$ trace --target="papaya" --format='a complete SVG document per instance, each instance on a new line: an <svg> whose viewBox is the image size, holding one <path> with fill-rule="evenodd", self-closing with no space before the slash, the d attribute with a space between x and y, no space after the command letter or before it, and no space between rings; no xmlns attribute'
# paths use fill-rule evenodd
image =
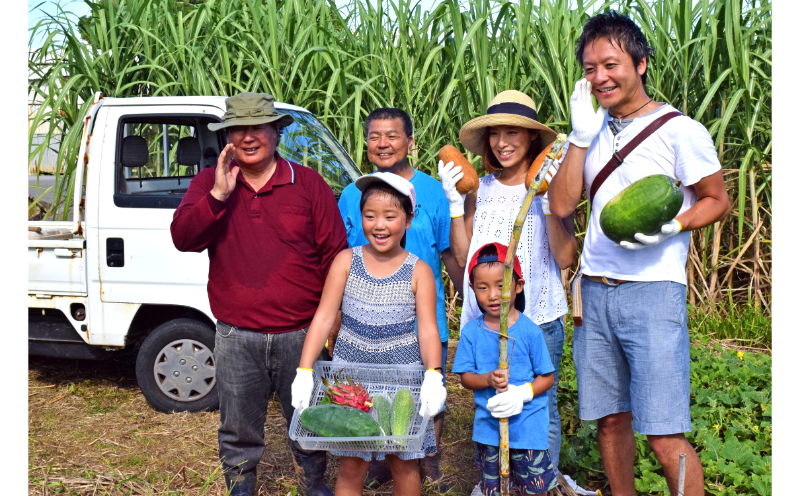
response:
<svg viewBox="0 0 800 496"><path fill-rule="evenodd" d="M342 405L332 404L325 404L310 407L304 410L300 415L299 421L304 428L322 437L358 437L381 436L379 424L367 413L358 409Z"/></svg>
<svg viewBox="0 0 800 496"><path fill-rule="evenodd" d="M477 191L479 184L479 180L477 174L471 164L458 149L451 145L445 145L440 150L438 155L439 159L445 164L450 162L454 162L454 166L461 166L461 171L464 175L456 184L456 190L461 194L468 194Z"/></svg>
<svg viewBox="0 0 800 496"><path fill-rule="evenodd" d="M553 143L551 142L545 146L545 147L535 159L529 168L525 180L525 186L526 190L529 188L546 157ZM548 182L546 177L541 184L536 196L544 195L547 191L548 187ZM556 158L560 159L563 152L563 148Z"/></svg>
<svg viewBox="0 0 800 496"><path fill-rule="evenodd" d="M645 177L633 183L614 196L604 207L600 215L600 226L603 233L616 244L622 241L635 242L634 234L639 233L650 235L658 233L663 225L670 222L679 212L683 203L684 194L679 181L665 175L658 174Z"/></svg>
<svg viewBox="0 0 800 496"><path fill-rule="evenodd" d="M395 393L392 404L392 409L391 428L393 436L404 436L408 434L415 412L415 406L409 388L402 388Z"/></svg>

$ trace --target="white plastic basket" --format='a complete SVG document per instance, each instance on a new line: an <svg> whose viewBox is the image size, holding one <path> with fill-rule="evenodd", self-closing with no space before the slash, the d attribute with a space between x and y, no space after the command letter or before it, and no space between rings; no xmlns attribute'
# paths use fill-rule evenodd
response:
<svg viewBox="0 0 800 496"><path fill-rule="evenodd" d="M419 416L421 383L424 377L424 367L419 365L371 364L318 361L313 366L315 383L311 399L311 406L318 405L322 399L327 388L322 384L321 376L333 382L334 376L340 373L343 381L346 375L355 382L363 385L371 397L376 394L382 394L393 400L395 393L402 388L408 388L414 401L414 414L408 435L402 436L344 437L322 437L305 429L299 422L300 411L295 410L289 429L289 438L298 442L303 449L312 450L334 450L360 452L380 452L421 451L430 416ZM376 411L372 407L368 413L377 421Z"/></svg>

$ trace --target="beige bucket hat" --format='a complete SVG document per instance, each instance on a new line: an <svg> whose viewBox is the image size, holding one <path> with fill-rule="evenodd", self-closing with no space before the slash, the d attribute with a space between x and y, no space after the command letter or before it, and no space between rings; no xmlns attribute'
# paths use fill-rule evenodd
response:
<svg viewBox="0 0 800 496"><path fill-rule="evenodd" d="M212 131L234 126L242 126L263 124L278 121L278 125L282 128L290 125L295 121L291 115L278 113L274 108L274 96L264 93L243 92L225 99L226 111L223 116L223 123L208 123L208 128Z"/></svg>
<svg viewBox="0 0 800 496"><path fill-rule="evenodd" d="M517 126L538 130L539 134L533 145L538 153L555 140L557 133L539 122L534 102L530 97L517 90L507 90L496 95L490 103L487 109L487 114L473 119L466 123L459 132L459 140L468 151L482 156L486 142L487 127L491 126L504 125Z"/></svg>

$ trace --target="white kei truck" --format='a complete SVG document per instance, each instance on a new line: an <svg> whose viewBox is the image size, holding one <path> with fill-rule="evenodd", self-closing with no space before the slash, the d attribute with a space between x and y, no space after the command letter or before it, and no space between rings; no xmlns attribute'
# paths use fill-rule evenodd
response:
<svg viewBox="0 0 800 496"><path fill-rule="evenodd" d="M136 350L136 376L140 388L152 407L164 412L213 410L218 407L214 354L215 321L206 292L209 262L207 253L181 253L174 247L169 229L175 211L195 174L204 168L214 166L225 143L224 131L209 131L207 123L220 122L226 108L224 97L197 96L171 97L102 98L98 93L85 120L75 179L74 204L80 214L67 221L30 221L28 231L29 354L68 358L101 359L120 355L122 349ZM361 173L331 132L306 109L276 102L277 111L293 115L295 122L282 131L278 149L283 157L318 171L337 195Z"/></svg>

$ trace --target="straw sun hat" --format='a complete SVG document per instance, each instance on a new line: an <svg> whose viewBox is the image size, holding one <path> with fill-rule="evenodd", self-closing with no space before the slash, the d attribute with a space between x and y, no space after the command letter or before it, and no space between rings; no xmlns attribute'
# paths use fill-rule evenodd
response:
<svg viewBox="0 0 800 496"><path fill-rule="evenodd" d="M556 139L557 133L539 122L534 102L530 97L517 90L507 90L496 95L491 101L487 110L487 114L473 119L466 123L461 129L459 135L460 142L469 151L478 155L482 155L487 141L487 128L491 126L504 125L517 126L540 131L537 139L533 141L533 146L536 150L537 154Z"/></svg>

